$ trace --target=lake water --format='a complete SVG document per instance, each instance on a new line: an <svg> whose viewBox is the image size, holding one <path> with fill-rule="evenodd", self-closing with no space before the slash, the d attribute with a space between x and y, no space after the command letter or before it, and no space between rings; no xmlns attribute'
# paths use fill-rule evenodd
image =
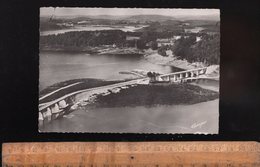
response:
<svg viewBox="0 0 260 167"><path fill-rule="evenodd" d="M218 133L218 122L219 112L218 107L219 99L215 100L191 105L161 105L153 107L143 107L145 106L129 107L101 108L88 110L79 109L71 113L67 116L54 121L46 125L40 130L43 132L91 132L140 133ZM40 90L41 90L55 83L67 80L81 78L94 78L110 80L123 79L131 77L130 75L119 74L120 71L129 71L135 69L139 69L157 71L163 73L168 73L180 70L179 69L172 67L153 64L143 59L142 56L133 56L127 55L123 56L103 55L91 55L83 53L42 52L40 55ZM195 84L210 88L218 89L218 81L200 81Z"/></svg>
<svg viewBox="0 0 260 167"><path fill-rule="evenodd" d="M200 27L197 27L189 29L184 29L185 32L197 33L205 29L206 28Z"/></svg>
<svg viewBox="0 0 260 167"><path fill-rule="evenodd" d="M109 26L105 25L101 26L87 25L89 26L75 26L71 28L64 29L58 30L42 31L40 33L41 36L50 35L56 34L55 35L67 32L76 31L88 31L105 30L121 30L127 32L127 31L132 32L133 32L144 27L146 27L146 25L132 26Z"/></svg>
<svg viewBox="0 0 260 167"><path fill-rule="evenodd" d="M39 89L41 90L53 84L64 81L73 79L84 78L93 78L110 80L125 79L135 77L131 75L119 74L120 71L130 71L136 69L148 70L157 71L161 73L168 73L178 71L178 69L173 67L159 65L153 64L143 59L142 56L124 55L114 55L91 55L84 53L74 53L52 52L40 52L40 80Z"/></svg>
<svg viewBox="0 0 260 167"><path fill-rule="evenodd" d="M219 115L218 110L218 105L219 99L192 105L164 105L153 107L146 107L142 106L134 107L101 108L89 110L78 110L65 117L52 122L44 127L44 131L51 132L98 132L129 133L218 133L218 119Z"/></svg>

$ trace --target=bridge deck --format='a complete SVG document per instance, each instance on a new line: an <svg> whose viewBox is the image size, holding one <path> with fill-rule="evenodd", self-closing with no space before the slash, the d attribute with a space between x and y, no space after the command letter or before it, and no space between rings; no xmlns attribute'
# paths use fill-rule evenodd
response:
<svg viewBox="0 0 260 167"><path fill-rule="evenodd" d="M123 82L115 84L109 85L98 87L92 88L81 90L74 92L68 94L57 99L50 102L46 103L46 105L43 105L39 104L39 109L40 111L47 108L64 99L73 95L77 95L76 94L85 92L89 91L93 91L103 89L113 89L113 88L125 86L130 85L136 84L141 81L144 80L149 79L147 78L143 78L141 79L133 80L125 82Z"/></svg>
<svg viewBox="0 0 260 167"><path fill-rule="evenodd" d="M167 74L160 75L160 77L168 76L173 75L180 74L184 73L197 71L202 70L204 70L208 68L206 67L202 67L204 68L200 68L188 70L176 72Z"/></svg>
<svg viewBox="0 0 260 167"><path fill-rule="evenodd" d="M50 102L48 102L44 104L39 104L39 109L40 111L49 107L68 97L78 94L83 92L92 91L103 89L113 89L113 88L125 86L130 85L136 84L141 81L143 81L149 79L148 77L145 78L137 79L125 82L123 82L115 84L109 85L98 87L85 89L70 93L64 96ZM207 69L207 67L203 67L205 68L200 68L189 70L184 71L176 72L173 73L160 75L160 77L163 77L173 75L196 71L203 70ZM73 84L76 85L76 84L77 83Z"/></svg>
<svg viewBox="0 0 260 167"><path fill-rule="evenodd" d="M65 86L53 91L54 92L51 92L39 98L39 100L42 100L47 97L57 92L70 87L77 85L83 82L78 82Z"/></svg>

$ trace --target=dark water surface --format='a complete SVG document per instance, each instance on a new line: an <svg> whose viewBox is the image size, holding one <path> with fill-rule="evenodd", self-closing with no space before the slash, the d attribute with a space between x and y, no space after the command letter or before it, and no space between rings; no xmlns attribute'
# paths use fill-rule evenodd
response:
<svg viewBox="0 0 260 167"><path fill-rule="evenodd" d="M134 107L101 108L88 110L78 110L68 115L68 116L52 122L44 127L44 131L49 132L102 132L125 133L218 133L218 119L219 115L218 108L219 99L215 100L191 105L164 105L153 107L146 107L142 106Z"/></svg>
<svg viewBox="0 0 260 167"><path fill-rule="evenodd" d="M52 52L41 52L40 55L40 83L39 88L41 90L51 85L59 82L73 79L84 78L93 78L110 80L125 79L133 76L131 75L119 74L120 71L130 71L134 69L150 70L157 71L163 73L168 73L178 71L179 69L172 67L153 64L143 59L142 56L126 55L91 55L84 53L74 53Z"/></svg>
<svg viewBox="0 0 260 167"><path fill-rule="evenodd" d="M215 100L191 105L161 105L153 107L146 107L142 106L132 107L125 107L105 108L91 109L87 110L79 109L64 117L54 121L44 126L41 132L103 132L126 133L218 133L218 123L219 111L218 107L219 99ZM140 56L132 56L90 55L83 53L42 52L40 55L40 90L41 90L55 83L67 80L82 78L94 78L110 80L129 78L131 76L119 74L120 71L129 71L135 69L151 70L163 73L168 73L178 71L179 69L172 67L153 64L145 60ZM208 89L218 90L219 86L219 81L211 81L204 80L193 83Z"/></svg>

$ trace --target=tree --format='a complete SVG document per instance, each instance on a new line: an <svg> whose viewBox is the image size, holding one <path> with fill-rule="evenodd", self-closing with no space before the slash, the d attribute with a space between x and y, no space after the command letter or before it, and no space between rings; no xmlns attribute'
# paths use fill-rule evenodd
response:
<svg viewBox="0 0 260 167"><path fill-rule="evenodd" d="M158 49L158 43L155 41L151 41L151 49L154 50Z"/></svg>
<svg viewBox="0 0 260 167"><path fill-rule="evenodd" d="M195 43L196 37L194 36L186 38L182 38L176 41L174 45L171 49L172 50L174 55L179 58L181 59L185 59L189 62L203 62L209 65L212 64L219 64L219 59L220 55L219 50L220 52L220 45L219 47L220 41L220 36L218 35L209 35L205 34L202 36L202 40L196 43L196 41Z"/></svg>
<svg viewBox="0 0 260 167"><path fill-rule="evenodd" d="M167 50L166 46L162 45L164 46L161 46L158 50L158 54L160 54L162 56L167 57L168 55L166 53L166 48Z"/></svg>

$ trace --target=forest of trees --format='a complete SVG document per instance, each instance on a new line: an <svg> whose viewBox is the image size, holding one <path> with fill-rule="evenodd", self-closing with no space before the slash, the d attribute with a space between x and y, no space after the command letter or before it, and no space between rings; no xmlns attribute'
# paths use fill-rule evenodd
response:
<svg viewBox="0 0 260 167"><path fill-rule="evenodd" d="M208 35L204 34L201 40L197 42L196 41L196 37L194 36L190 36L186 38L183 37L175 42L175 45L170 49L172 50L174 55L178 57L180 59L185 59L189 62L203 62L209 65L214 64L219 64L220 60L220 34L218 33L214 35Z"/></svg>
<svg viewBox="0 0 260 167"><path fill-rule="evenodd" d="M205 33L189 34L182 34L182 37L176 41L173 46L163 46L158 48L157 44L156 39L161 38L168 37L168 38L173 36L172 32L154 32L150 31L134 32L126 32L119 30L103 30L99 31L80 31L68 32L61 34L55 35L41 36L40 41L40 49L45 47L58 48L63 48L75 50L78 48L90 47L94 47L104 45L114 45L114 44L118 47L135 47L135 46L139 49L146 49L151 48L154 50L158 49L158 53L163 56L167 56L166 51L167 49L171 49L174 55L181 59L185 59L189 62L203 62L207 64L219 64L220 54L220 34L209 35ZM134 36L141 38L138 40L127 40L125 36ZM196 37L201 36L201 40L196 42Z"/></svg>
<svg viewBox="0 0 260 167"><path fill-rule="evenodd" d="M162 33L146 31L142 32L126 32L119 30L102 30L100 31L79 31L67 32L62 34L43 36L41 36L40 41L40 48L47 46L54 48L57 47L84 47L106 45L111 45L115 44L118 47L133 47L137 46L138 49L146 49L150 47L153 49L157 49L157 45L156 40L158 38L162 38L165 36L172 36L170 32ZM126 36L135 36L140 37L140 39L136 41L132 40L133 41L126 40ZM151 44L151 46L146 46L147 42Z"/></svg>
<svg viewBox="0 0 260 167"><path fill-rule="evenodd" d="M151 49L157 49L156 39L161 38L167 38L177 34L177 35L184 32L183 28L176 26L177 22L173 24L167 23L162 24L158 22L153 22L149 26L144 28L137 32L126 32L119 30L112 30L90 31L80 31L68 32L61 34L55 35L41 36L40 41L40 48L44 46L55 47L74 47L72 48L81 47L95 46L106 45L111 45L115 44L119 47L125 46L128 47L133 47L136 45L135 41L126 41L126 36L136 36L141 38L137 42L137 48L142 49L147 49L147 43L151 43ZM49 28L53 27L52 22L48 22L47 27ZM41 24L41 29L45 29L44 24ZM43 21L47 22L46 20L42 20ZM56 20L59 21L61 20Z"/></svg>
<svg viewBox="0 0 260 167"><path fill-rule="evenodd" d="M101 31L81 31L67 32L63 34L54 35L42 36L40 39L40 45L57 46L65 46L63 47L72 46L80 47L91 46L107 45L111 45L115 44L119 46L124 44L126 35L123 31L117 30L105 30Z"/></svg>

